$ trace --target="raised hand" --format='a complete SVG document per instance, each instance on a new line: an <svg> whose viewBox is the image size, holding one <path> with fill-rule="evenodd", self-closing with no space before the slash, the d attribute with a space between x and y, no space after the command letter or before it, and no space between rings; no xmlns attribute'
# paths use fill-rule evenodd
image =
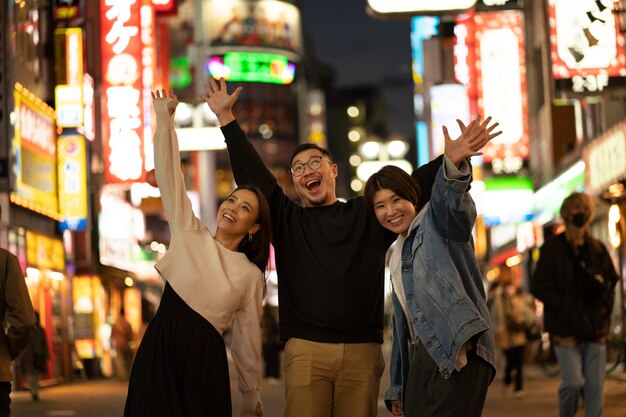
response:
<svg viewBox="0 0 626 417"><path fill-rule="evenodd" d="M461 120L456 119L462 133L456 140L451 140L447 129L444 125L443 130L445 145L445 155L458 167L464 159L473 156L482 155L482 152L479 152L488 142L502 133L502 131L493 132L495 128L500 124L496 122L490 125L492 118L488 117L481 124L481 118L479 115L466 127Z"/></svg>
<svg viewBox="0 0 626 417"><path fill-rule="evenodd" d="M198 96L207 103L209 107L216 115L221 126L223 126L235 119L231 109L242 91L242 87L238 87L232 94L228 94L226 82L224 78L220 78L219 85L212 77L208 84L204 84L206 95L201 94Z"/></svg>
<svg viewBox="0 0 626 417"><path fill-rule="evenodd" d="M169 98L164 88L160 90L156 90L151 92L153 103L154 108L157 113L164 103L170 117L174 113L178 104L178 100L172 89L169 90Z"/></svg>

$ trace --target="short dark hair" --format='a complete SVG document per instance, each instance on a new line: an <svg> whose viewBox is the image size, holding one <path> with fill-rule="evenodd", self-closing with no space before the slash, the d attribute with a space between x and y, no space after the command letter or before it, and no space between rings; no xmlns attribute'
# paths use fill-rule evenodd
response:
<svg viewBox="0 0 626 417"><path fill-rule="evenodd" d="M314 149L319 151L325 156L330 159L331 162L333 162L333 158L331 152L326 149L319 146L313 143L304 143L297 146L293 151L290 158L289 163L290 168L294 159L298 154L302 152L310 149Z"/></svg>
<svg viewBox="0 0 626 417"><path fill-rule="evenodd" d="M369 207L373 212L374 208L374 194L381 189L387 189L391 190L400 197L412 203L417 209L419 202L421 190L415 178L410 175L403 170L393 165L386 165L377 172L372 175L366 182L364 194Z"/></svg>

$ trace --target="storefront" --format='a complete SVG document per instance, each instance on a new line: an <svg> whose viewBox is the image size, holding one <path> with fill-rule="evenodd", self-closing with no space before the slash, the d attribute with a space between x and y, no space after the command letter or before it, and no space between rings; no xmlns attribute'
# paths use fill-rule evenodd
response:
<svg viewBox="0 0 626 417"><path fill-rule="evenodd" d="M607 247L612 256L620 277L613 316L613 320L620 320L621 326L613 326L613 328L620 328L623 333L626 322L626 304L624 303L626 291L626 286L623 278L625 251L624 233L626 232L626 223L624 218L626 214L626 119L625 119L587 145L583 151L583 156L586 166L586 184L587 192L595 198L605 202L597 205L596 218L592 232L594 236L602 241Z"/></svg>
<svg viewBox="0 0 626 417"><path fill-rule="evenodd" d="M26 231L25 236L26 258L26 283L34 308L40 315L40 322L46 333L49 347L50 356L48 364L48 372L41 376L42 384L58 383L64 380L69 363L70 346L67 335L68 309L69 280L66 275L65 271L64 250L62 241L33 231ZM17 238L18 242L22 239L18 233Z"/></svg>

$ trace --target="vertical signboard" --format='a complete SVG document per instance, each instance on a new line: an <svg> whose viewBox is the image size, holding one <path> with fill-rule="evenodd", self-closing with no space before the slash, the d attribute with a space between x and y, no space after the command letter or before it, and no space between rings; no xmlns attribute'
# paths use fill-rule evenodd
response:
<svg viewBox="0 0 626 417"><path fill-rule="evenodd" d="M143 134L143 74L142 55L143 47L141 39L141 0L101 0L102 72L102 137L104 153L105 179L107 183L127 184L145 181Z"/></svg>
<svg viewBox="0 0 626 417"><path fill-rule="evenodd" d="M519 171L529 156L529 133L527 120L528 114L525 59L523 13L516 11L500 11L476 14L475 18L476 30L478 113L487 116L491 116L498 122L503 133L484 147L484 162L491 162L493 172L497 174L511 174Z"/></svg>
<svg viewBox="0 0 626 417"><path fill-rule="evenodd" d="M64 219L60 224L61 230L65 230L80 231L85 230L86 226L88 211L87 206L87 168L85 138L80 135L59 136L58 145L59 198L59 203L60 213Z"/></svg>
<svg viewBox="0 0 626 417"><path fill-rule="evenodd" d="M142 0L141 12L141 25L142 65L143 105L143 126L144 156L144 168L146 172L154 168L153 143L153 131L151 90L155 84L156 66L156 53L155 48L156 44L155 31L155 15L152 3L152 0Z"/></svg>

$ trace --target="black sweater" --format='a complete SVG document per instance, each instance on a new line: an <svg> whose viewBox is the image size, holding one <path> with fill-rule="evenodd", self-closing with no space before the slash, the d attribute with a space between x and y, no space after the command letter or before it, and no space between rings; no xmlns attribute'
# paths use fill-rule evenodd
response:
<svg viewBox="0 0 626 417"><path fill-rule="evenodd" d="M338 201L328 206L304 208L286 196L236 121L221 128L225 137L236 184L254 184L262 190L270 205L278 280L280 331L282 341L294 337L318 342L337 343L383 342L384 267L386 251L397 236L382 227L367 206L366 200L362 197L353 198L345 202ZM441 157L420 169L417 176L429 195Z"/></svg>

